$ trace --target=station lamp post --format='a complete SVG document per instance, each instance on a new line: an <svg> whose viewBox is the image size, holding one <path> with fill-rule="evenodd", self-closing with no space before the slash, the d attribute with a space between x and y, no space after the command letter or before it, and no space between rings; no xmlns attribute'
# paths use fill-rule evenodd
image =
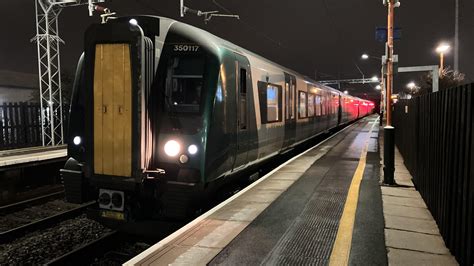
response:
<svg viewBox="0 0 474 266"><path fill-rule="evenodd" d="M387 26L386 60L387 70L387 76L385 85L386 89L385 100L386 98L386 125L384 128L384 184L391 185L395 185L394 175L395 167L395 129L392 125L392 98L393 76L393 67L394 59L393 61L394 41L394 8L400 6L400 2L397 0L383 0L383 3L388 7Z"/></svg>
<svg viewBox="0 0 474 266"><path fill-rule="evenodd" d="M442 75L444 68L444 57L445 53L447 53L450 48L451 47L447 44L441 44L436 48L436 52L439 54L440 58L440 65L439 70L440 76Z"/></svg>

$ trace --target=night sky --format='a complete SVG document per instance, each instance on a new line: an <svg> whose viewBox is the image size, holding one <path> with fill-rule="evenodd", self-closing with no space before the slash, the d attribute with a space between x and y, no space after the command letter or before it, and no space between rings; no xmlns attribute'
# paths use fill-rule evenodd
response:
<svg viewBox="0 0 474 266"><path fill-rule="evenodd" d="M204 29L232 42L310 77L314 77L316 72L320 79L351 78L362 77L354 64L358 64L366 76L380 75L380 60L361 61L359 56L365 52L378 57L384 53L384 45L375 40L375 27L386 26L386 9L382 4L382 0L295 0L291 1L275 0L216 0L219 4L234 13L240 15L241 20L222 18L216 18L206 25L202 19L190 14L184 18L179 18L179 0L117 0L108 2L104 5L121 15L142 14L160 15L177 19ZM396 26L402 28L402 40L395 42L395 53L400 55L400 66L427 65L438 64L438 57L434 50L438 43L444 41L454 45L454 0L401 0L401 7L396 9ZM2 38L0 42L0 69L32 73L37 73L37 46L29 41L35 34L35 13L33 0L1 0L0 5L0 30ZM73 73L78 58L83 48L83 34L88 25L99 21L99 17L89 17L86 6L65 8L60 17L60 34L66 44L61 47L62 70ZM467 74L467 79L474 80L474 66L467 60L473 57L471 52L474 42L474 4L472 0L461 0L460 70ZM210 0L186 0L186 6L204 11L215 10L225 11ZM409 80L417 80L420 74L404 74L396 77L396 91L403 87ZM365 93L376 95L377 91L366 85L361 88L346 87L352 93L363 97ZM447 65L453 65L452 51L446 58Z"/></svg>

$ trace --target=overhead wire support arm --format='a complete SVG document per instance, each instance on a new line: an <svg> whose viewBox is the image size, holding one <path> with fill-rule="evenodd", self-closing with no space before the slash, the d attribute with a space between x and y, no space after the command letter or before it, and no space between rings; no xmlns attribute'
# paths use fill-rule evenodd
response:
<svg viewBox="0 0 474 266"><path fill-rule="evenodd" d="M190 13L194 14L199 17L204 16L204 21L206 24L214 17L223 17L240 19L240 16L235 14L220 14L219 11L204 11L192 9L184 5L184 0L180 0L180 16L183 17L188 13Z"/></svg>

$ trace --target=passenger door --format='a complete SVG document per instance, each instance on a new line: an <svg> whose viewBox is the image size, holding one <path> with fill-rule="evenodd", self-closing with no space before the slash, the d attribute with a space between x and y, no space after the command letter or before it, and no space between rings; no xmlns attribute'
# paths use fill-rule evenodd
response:
<svg viewBox="0 0 474 266"><path fill-rule="evenodd" d="M235 74L236 100L237 124L236 133L237 137L236 153L233 169L246 165L248 161L248 154L250 146L249 143L249 136L250 138L249 129L250 124L249 121L251 88L250 69L250 64L246 57L235 53Z"/></svg>
<svg viewBox="0 0 474 266"><path fill-rule="evenodd" d="M285 129L284 148L288 147L295 142L296 130L296 91L297 93L296 86L296 80L295 76L285 73L285 84L284 88L285 94Z"/></svg>

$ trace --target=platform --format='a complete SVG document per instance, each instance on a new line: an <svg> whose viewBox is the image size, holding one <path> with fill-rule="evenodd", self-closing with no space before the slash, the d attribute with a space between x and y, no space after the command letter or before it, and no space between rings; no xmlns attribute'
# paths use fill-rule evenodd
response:
<svg viewBox="0 0 474 266"><path fill-rule="evenodd" d="M378 116L371 116L360 120L323 142L290 160L251 185L129 261L125 265L311 265L400 265L411 265L436 264L436 255L427 256L427 252L444 252L443 261L450 265L456 265L439 236L435 236L438 250L422 249L424 254L411 253L405 257L408 251L403 249L403 238L416 228L398 227L404 224L404 214L398 215L392 213L402 207L391 201L392 206L387 206L387 196L406 204L414 199L424 201L412 191L400 191L396 188L381 188L381 159L379 147L379 125ZM434 224L432 220L414 221L419 224ZM412 236L413 244L424 245L418 238ZM415 212L427 212L426 207ZM429 229L438 230L435 224ZM399 167L397 177L403 169ZM401 165L399 156L396 164ZM398 193L397 198L390 193Z"/></svg>
<svg viewBox="0 0 474 266"><path fill-rule="evenodd" d="M38 164L60 159L65 159L67 155L67 149L65 145L61 146L55 147L36 147L20 149L12 150L0 151L0 171L9 168L19 165L27 165Z"/></svg>

